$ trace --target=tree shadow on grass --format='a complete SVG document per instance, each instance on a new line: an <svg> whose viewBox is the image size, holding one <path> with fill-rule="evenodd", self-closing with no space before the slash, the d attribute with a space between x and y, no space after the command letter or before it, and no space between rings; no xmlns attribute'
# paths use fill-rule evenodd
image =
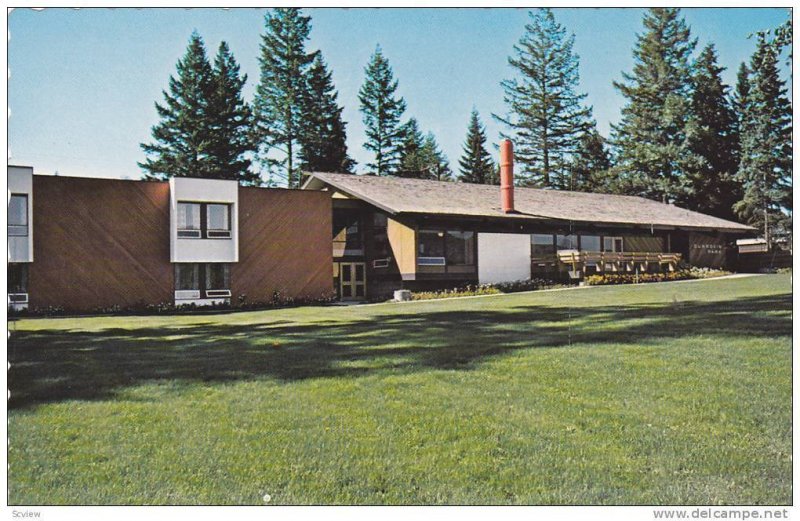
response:
<svg viewBox="0 0 800 521"><path fill-rule="evenodd" d="M218 382L270 378L287 381L327 377L353 378L388 369L410 372L431 369L470 370L480 361L515 350L587 344L645 345L666 337L671 339L700 334L726 338L791 336L791 294L720 302L686 302L679 304L591 307L518 306L500 310L421 312L416 306L346 322L326 320L308 324L270 320L271 312L264 312L263 321L244 325L202 323L162 328L142 327L82 331L46 330L15 333L9 342L11 410L47 403L75 399L87 400L108 398L121 389L148 381L187 381Z"/></svg>

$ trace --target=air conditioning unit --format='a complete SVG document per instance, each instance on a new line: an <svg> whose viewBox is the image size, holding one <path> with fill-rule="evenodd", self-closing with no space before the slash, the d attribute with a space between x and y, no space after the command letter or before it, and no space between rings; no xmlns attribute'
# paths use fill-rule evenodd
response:
<svg viewBox="0 0 800 521"><path fill-rule="evenodd" d="M178 230L177 233L178 238L201 238L201 231L199 230Z"/></svg>
<svg viewBox="0 0 800 521"><path fill-rule="evenodd" d="M444 257L419 257L416 263L420 266L446 266L446 261Z"/></svg>
<svg viewBox="0 0 800 521"><path fill-rule="evenodd" d="M200 299L200 290L175 290L175 300L181 300Z"/></svg>
<svg viewBox="0 0 800 521"><path fill-rule="evenodd" d="M28 293L12 293L8 295L8 304L28 304Z"/></svg>
<svg viewBox="0 0 800 521"><path fill-rule="evenodd" d="M386 259L377 259L373 261L373 268L388 268L390 260L389 258L384 258Z"/></svg>
<svg viewBox="0 0 800 521"><path fill-rule="evenodd" d="M209 299L210 298L231 297L231 291L229 290L206 290L206 295Z"/></svg>

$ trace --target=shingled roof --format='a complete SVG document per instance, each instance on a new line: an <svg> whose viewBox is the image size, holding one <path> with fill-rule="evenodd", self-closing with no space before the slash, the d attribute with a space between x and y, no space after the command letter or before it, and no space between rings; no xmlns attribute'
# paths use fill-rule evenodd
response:
<svg viewBox="0 0 800 521"><path fill-rule="evenodd" d="M505 215L500 208L500 186L434 181L393 177L322 173L311 173L303 189L321 189L328 185L347 195L363 200L392 214L427 214L511 219L550 220L612 224L625 224L743 232L753 232L753 228L741 224L640 197L551 190L515 187L515 213Z"/></svg>

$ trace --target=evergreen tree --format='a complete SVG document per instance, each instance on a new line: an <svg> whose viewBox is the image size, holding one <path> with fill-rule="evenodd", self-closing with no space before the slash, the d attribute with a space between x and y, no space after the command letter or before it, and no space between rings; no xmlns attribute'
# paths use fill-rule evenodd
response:
<svg viewBox="0 0 800 521"><path fill-rule="evenodd" d="M736 136L737 142L736 153L737 151L737 166L738 164L738 155L740 151L740 130L743 123L743 119L748 103L748 96L750 85L750 72L745 62L742 62L737 73L737 80L735 88L731 96L730 104L734 115L734 128L733 132Z"/></svg>
<svg viewBox="0 0 800 521"><path fill-rule="evenodd" d="M400 121L407 105L402 97L394 97L399 82L395 78L389 64L378 46L365 70L366 78L359 92L360 108L366 129L367 140L363 147L375 155L375 161L366 165L378 175L390 175L398 168L404 129Z"/></svg>
<svg viewBox="0 0 800 521"><path fill-rule="evenodd" d="M561 167L567 163L575 148L578 136L587 130L592 110L583 106L586 95L575 93L579 82L578 57L573 51L574 35L567 36L565 29L556 22L551 10L544 8L529 14L531 22L525 26L526 32L514 49L516 56L509 58L509 63L518 72L518 77L503 81L504 99L508 107L508 114L504 117L494 117L509 127L511 133L502 135L514 139L516 159L522 168L520 179L522 184L546 187L558 186L563 183L557 177L563 174Z"/></svg>
<svg viewBox="0 0 800 521"><path fill-rule="evenodd" d="M791 105L786 96L785 82L780 78L777 66L779 52L761 35L759 39L757 49L751 60L751 79L740 130L741 157L736 178L743 185L744 196L734 207L737 214L747 223L762 229L767 242L773 241L772 230L776 228L787 228L792 208L792 119Z"/></svg>
<svg viewBox="0 0 800 521"><path fill-rule="evenodd" d="M584 133L579 139L577 149L569 166L569 185L562 187L566 190L600 193L608 193L614 191L609 176L609 171L612 165L609 153L606 146L606 141L594 127L588 132Z"/></svg>
<svg viewBox="0 0 800 521"><path fill-rule="evenodd" d="M242 89L247 80L247 75L240 76L240 68L226 42L222 41L214 61L212 83L208 98L208 107L207 112L211 127L208 146L208 158L215 176L222 179L236 179L245 184L260 184L260 177L257 173L249 171L250 161L246 156L252 150L251 133L252 115L249 105L243 100Z"/></svg>
<svg viewBox="0 0 800 521"><path fill-rule="evenodd" d="M423 174L421 177L425 179L431 179L441 181L452 181L452 172L449 165L449 162L445 155L440 149L433 133L429 132L425 137L419 151L420 163Z"/></svg>
<svg viewBox="0 0 800 521"><path fill-rule="evenodd" d="M138 162L139 167L147 171L144 178L161 180L176 176L213 177L215 168L213 162L208 159L211 127L208 116L208 96L211 89L213 73L207 58L203 41L198 32L193 32L186 52L176 65L177 77L169 76L169 93L163 90L164 104L155 103L155 106L161 121L152 128L153 143L140 145L147 157L144 162Z"/></svg>
<svg viewBox="0 0 800 521"><path fill-rule="evenodd" d="M420 130L416 118L411 117L402 127L402 141L400 147L399 162L399 166L394 174L400 177L425 178L424 166L422 163L421 151L424 141L424 136Z"/></svg>
<svg viewBox="0 0 800 521"><path fill-rule="evenodd" d="M464 144L462 157L459 161L460 169L459 180L463 182L483 184L494 184L493 177L494 165L490 154L486 149L486 136L485 129L481 123L479 117L477 110L473 108L470 117L467 133L466 140Z"/></svg>
<svg viewBox="0 0 800 521"><path fill-rule="evenodd" d="M624 82L614 82L615 86L627 100L627 105L623 107L621 123L613 128L613 141L617 151L616 171L620 178L616 180L617 185L628 193L665 201L685 203L691 194L686 174L687 168L697 168L698 159L691 151L687 142L687 133L691 124L691 55L697 43L691 39L689 29L676 8L650 8L643 21L646 31L639 35L633 54L635 62L632 74L623 73Z"/></svg>
<svg viewBox="0 0 800 521"><path fill-rule="evenodd" d="M320 54L317 56L310 68L308 77L309 87L307 98L303 103L305 110L305 116L302 122L302 130L298 138L301 148L299 155L301 170L309 172L329 172L352 173L356 163L348 156L346 142L346 124L342 118L343 108L338 105L338 94L334 87L331 74Z"/></svg>
<svg viewBox="0 0 800 521"><path fill-rule="evenodd" d="M688 136L688 148L700 159L695 168L689 168L686 172L689 184L689 194L685 204L690 209L727 219L734 219L733 204L741 198L738 184L733 180L737 167L738 150L738 136L736 132L736 117L727 97L727 87L722 83L721 74L724 68L717 65L717 56L715 47L711 44L704 48L694 66L693 85L691 108L693 119L692 131Z"/></svg>
<svg viewBox="0 0 800 521"><path fill-rule="evenodd" d="M278 176L285 177L288 187L299 187L300 177L297 161L298 145L308 111L303 102L310 98L307 74L317 53L307 53L305 47L311 28L310 17L303 16L299 8L276 8L265 16L265 31L262 37L260 63L260 81L256 89L254 108L256 123L256 139L262 162L271 173L274 168Z"/></svg>

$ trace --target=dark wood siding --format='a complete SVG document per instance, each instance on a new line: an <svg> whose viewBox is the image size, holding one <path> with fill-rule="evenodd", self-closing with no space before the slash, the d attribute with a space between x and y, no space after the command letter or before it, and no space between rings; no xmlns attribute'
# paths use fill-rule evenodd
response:
<svg viewBox="0 0 800 521"><path fill-rule="evenodd" d="M169 184L164 182L143 182L46 176L33 176L33 206L34 260L30 268L29 296L31 308L55 306L74 311L85 311L117 305L124 307L146 303L153 304L172 301L173 274L169 250Z"/></svg>
<svg viewBox="0 0 800 521"><path fill-rule="evenodd" d="M231 267L232 303L236 305L243 295L246 303L269 302L275 293L294 298L316 298L330 295L333 290L332 278L331 219L332 214L330 192L321 192L240 187L239 192L239 262Z"/></svg>

